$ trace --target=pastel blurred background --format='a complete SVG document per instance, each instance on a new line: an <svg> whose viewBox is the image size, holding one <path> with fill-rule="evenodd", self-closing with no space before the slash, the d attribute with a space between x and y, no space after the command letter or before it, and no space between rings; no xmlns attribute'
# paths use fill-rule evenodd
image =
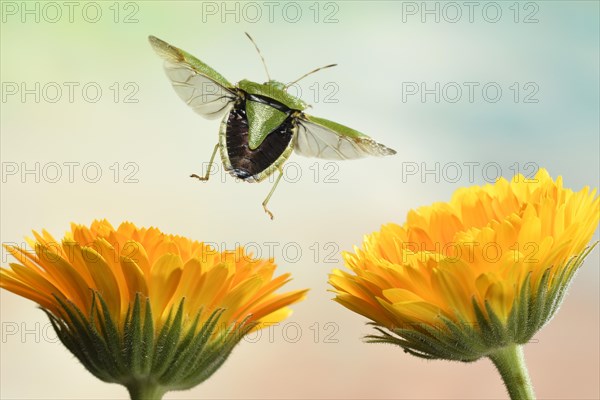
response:
<svg viewBox="0 0 600 400"><path fill-rule="evenodd" d="M45 229L61 238L72 220L86 225L96 218L108 218L115 226L124 220L232 248L238 243L253 247L257 256L274 256L281 270L295 275L289 288L312 288L307 300L295 306L290 322L245 339L214 377L190 391L168 393L166 399L375 399L493 399L506 397L500 378L488 360L465 364L416 359L391 346L365 344L360 338L371 332L364 319L334 303L326 281L328 272L343 265L339 253L363 242L361 237L388 222L403 222L408 209L448 199L457 187L492 182L499 174L509 179L518 171L530 175L539 167L546 167L552 176L563 175L567 188L599 187L599 3L594 1L474 2L470 5L439 2L224 2L162 1L50 3L2 1L0 78L2 82L1 139L2 176L0 240L4 243L21 243L31 229ZM146 39L153 34L197 56L233 82L246 78L262 82L266 78L260 60L244 32L249 32L261 48L273 78L287 83L316 67L335 62L340 65L311 76L294 88L313 106L309 113L346 124L397 150L397 156L336 163L293 156L270 206L276 218L270 222L260 205L271 183L248 184L219 173L203 184L187 177L205 167L217 138L219 122L205 120L194 113L175 95ZM57 340L44 314L33 303L2 290L1 298L0 397L4 399L89 398L127 398L125 388L96 380ZM524 350L539 399L596 399L600 397L599 252L596 248L582 267L559 314ZM2 267L12 262L3 250Z"/></svg>

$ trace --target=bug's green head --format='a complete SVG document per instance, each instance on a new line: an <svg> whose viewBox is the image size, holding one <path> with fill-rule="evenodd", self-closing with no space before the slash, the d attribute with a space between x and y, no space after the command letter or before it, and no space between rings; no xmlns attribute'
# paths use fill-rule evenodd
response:
<svg viewBox="0 0 600 400"><path fill-rule="evenodd" d="M284 83L273 80L271 80L265 83L258 83L247 80L243 80L238 83L238 87L249 94L263 96L277 101L283 104L293 110L297 110L301 111L306 109L309 106L299 98L289 94L286 90L286 86Z"/></svg>
<svg viewBox="0 0 600 400"><path fill-rule="evenodd" d="M272 80L269 81L264 84L267 85L268 85L274 88L275 89L284 90L285 92L286 86L284 83L278 81Z"/></svg>

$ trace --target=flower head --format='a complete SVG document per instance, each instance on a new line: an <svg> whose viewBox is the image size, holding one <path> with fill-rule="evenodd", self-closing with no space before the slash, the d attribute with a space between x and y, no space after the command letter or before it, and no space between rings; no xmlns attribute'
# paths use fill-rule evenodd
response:
<svg viewBox="0 0 600 400"><path fill-rule="evenodd" d="M363 249L344 255L346 264L353 272L337 270L330 276L330 283L335 289L337 302L373 321L381 335L368 336L369 341L396 343L411 353L423 357L473 361L505 345L525 343L549 320L560 305L567 286L586 254L588 244L598 224L600 200L587 188L576 193L563 187L560 176L555 182L542 168L533 180L517 175L511 182L501 179L494 184L457 190L449 203L438 203L409 212L405 225L389 224L365 238Z"/></svg>
<svg viewBox="0 0 600 400"><path fill-rule="evenodd" d="M235 344L248 332L285 319L291 312L287 306L304 298L306 290L300 290L280 294L274 293L289 280L289 273L274 278L275 266L271 260L254 259L241 248L220 252L203 243L164 233L155 228L138 228L130 223L123 223L116 229L106 221L96 221L89 227L74 224L61 242L57 242L48 232L36 233L28 242L34 252L12 246L5 247L20 263L10 264L11 269L0 269L0 286L17 294L37 302L48 315L61 340L89 370L101 379L126 385L134 397L145 395L160 397L165 391L191 388L207 378L223 363Z"/></svg>

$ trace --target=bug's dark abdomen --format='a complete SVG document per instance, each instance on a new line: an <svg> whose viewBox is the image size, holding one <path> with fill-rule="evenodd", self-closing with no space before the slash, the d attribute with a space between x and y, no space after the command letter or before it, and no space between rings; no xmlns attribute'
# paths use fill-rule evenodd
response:
<svg viewBox="0 0 600 400"><path fill-rule="evenodd" d="M241 101L233 107L229 115L226 128L226 144L228 156L232 167L231 173L235 176L245 180L265 170L279 158L288 146L293 136L293 119L289 117L274 131L267 136L257 149L251 150L248 145L248 121L245 109L245 102Z"/></svg>

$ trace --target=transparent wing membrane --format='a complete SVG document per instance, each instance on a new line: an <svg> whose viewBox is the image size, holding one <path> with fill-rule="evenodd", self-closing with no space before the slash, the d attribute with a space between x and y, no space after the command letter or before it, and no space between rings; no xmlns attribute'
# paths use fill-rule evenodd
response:
<svg viewBox="0 0 600 400"><path fill-rule="evenodd" d="M235 93L225 88L209 78L197 72L190 66L183 63L176 63L165 61L165 70L172 83L174 89L181 99L187 103L195 112L207 118L212 119L222 116L230 103L235 100Z"/></svg>
<svg viewBox="0 0 600 400"><path fill-rule="evenodd" d="M304 119L300 119L298 125L298 129L294 145L294 151L303 156L335 160L354 159L369 156L382 156L396 154L395 150L389 148L375 141L366 135L356 136L349 136L330 128L315 122Z"/></svg>
<svg viewBox="0 0 600 400"><path fill-rule="evenodd" d="M236 99L237 95L231 84L216 71L190 54L155 37L151 36L149 40L154 50L164 61L164 66L166 73L179 97L189 105L194 111L203 116L210 119L218 118L226 112L228 105Z"/></svg>

